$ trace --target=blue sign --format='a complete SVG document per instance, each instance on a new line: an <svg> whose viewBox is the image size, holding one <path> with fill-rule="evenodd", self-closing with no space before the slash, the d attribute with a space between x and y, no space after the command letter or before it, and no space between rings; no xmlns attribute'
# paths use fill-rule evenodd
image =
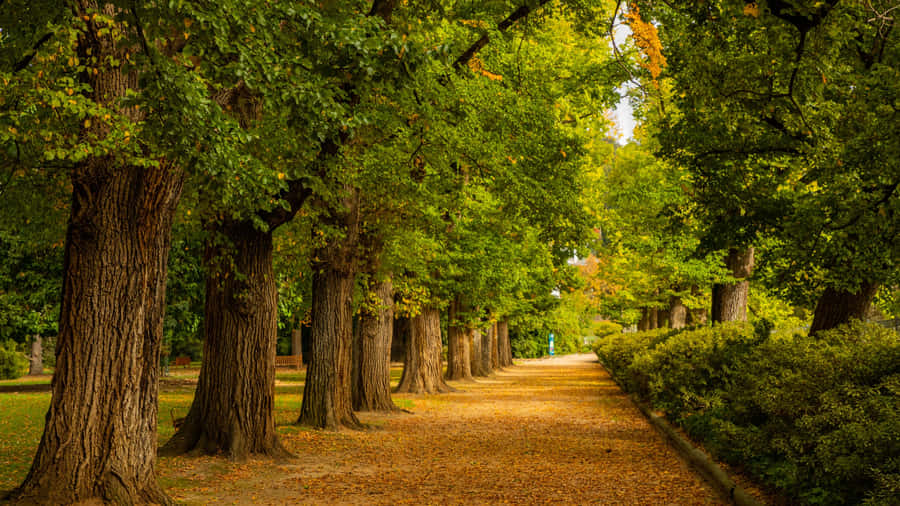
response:
<svg viewBox="0 0 900 506"><path fill-rule="evenodd" d="M554 357L555 353L554 338L554 334L550 332L549 337L549 355Z"/></svg>

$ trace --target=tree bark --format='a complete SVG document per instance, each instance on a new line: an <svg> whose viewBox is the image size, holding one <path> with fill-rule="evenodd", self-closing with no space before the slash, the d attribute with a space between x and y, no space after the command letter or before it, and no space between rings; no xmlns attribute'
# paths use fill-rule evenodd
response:
<svg viewBox="0 0 900 506"><path fill-rule="evenodd" d="M52 381L52 394L42 437L28 475L10 497L14 502L38 504L68 504L80 502L141 503L171 504L171 500L159 486L155 475L159 361L165 303L165 287L172 221L185 176L166 159L154 167L124 166L114 157L88 157L71 168L72 200L66 243L55 374ZM101 66L97 73L82 73L94 102L113 108L131 120L140 121L143 113L134 108L120 109L116 102L130 90L139 90L139 71ZM124 59L124 53L138 50L113 41L113 35L100 32L101 24L89 22L77 40L77 51L86 60ZM71 11L80 18L94 12L117 16L116 7L86 0L70 2ZM97 122L84 133L104 138L108 133Z"/></svg>
<svg viewBox="0 0 900 506"><path fill-rule="evenodd" d="M466 325L460 319L465 307L462 296L458 294L449 305L448 330L448 357L447 380L472 380L469 344Z"/></svg>
<svg viewBox="0 0 900 506"><path fill-rule="evenodd" d="M637 327L639 331L645 331L650 330L650 325L651 321L650 314L650 308L645 307L641 309L641 318L638 323Z"/></svg>
<svg viewBox="0 0 900 506"><path fill-rule="evenodd" d="M505 319L498 322L498 340L499 362L501 368L509 367L513 365L511 346L509 335L508 323Z"/></svg>
<svg viewBox="0 0 900 506"><path fill-rule="evenodd" d="M354 336L353 359L353 379L352 402L353 409L357 411L394 411L400 409L392 402L390 383L390 349L393 332L394 313L393 308L393 287L391 278L387 277L375 283L374 290L378 298L380 306L374 310L374 314L366 312L360 313L358 330Z"/></svg>
<svg viewBox="0 0 900 506"><path fill-rule="evenodd" d="M298 328L299 329L293 329L291 333L291 355L300 357L300 364L302 364L303 359L302 334L302 330Z"/></svg>
<svg viewBox="0 0 900 506"><path fill-rule="evenodd" d="M739 280L734 283L721 283L713 285L712 296L712 306L711 317L714 322L741 321L747 321L747 304L749 293L749 281L745 280L753 273L755 248L751 247L744 250L731 249L726 257L726 265L731 272L733 277Z"/></svg>
<svg viewBox="0 0 900 506"><path fill-rule="evenodd" d="M206 257L209 264L207 269L203 358L197 388L190 410L176 433L161 450L161 454L174 455L186 453L223 454L234 460L242 460L252 454L281 457L289 455L277 437L274 419L274 374L277 337L277 290L272 260L273 248L271 233L259 231L249 222L223 224L220 229L230 244L225 247L216 246L216 239L208 241Z"/></svg>
<svg viewBox="0 0 900 506"><path fill-rule="evenodd" d="M314 266L312 304L312 342L310 362L308 367L301 411L298 424L337 431L340 427L358 428L362 426L352 411L351 379L352 297L354 282L354 273L330 263Z"/></svg>
<svg viewBox="0 0 900 506"><path fill-rule="evenodd" d="M499 359L499 350L498 327L498 323L493 323L491 330L491 366L492 370L496 370L500 368Z"/></svg>
<svg viewBox="0 0 900 506"><path fill-rule="evenodd" d="M43 360L42 337L40 334L35 334L32 341L30 357L30 362L29 375L39 375L43 373Z"/></svg>
<svg viewBox="0 0 900 506"><path fill-rule="evenodd" d="M356 252L359 241L359 190L345 188L350 194L344 201L344 209L333 212L330 223L344 231L344 236L333 240L326 246L318 249L313 256L320 261L313 263L311 325L312 333L311 352L298 424L337 431L342 427L357 429L363 427L352 411L352 298L357 266Z"/></svg>
<svg viewBox="0 0 900 506"><path fill-rule="evenodd" d="M668 309L657 309L657 328L669 328L669 323L670 317Z"/></svg>
<svg viewBox="0 0 900 506"><path fill-rule="evenodd" d="M855 319L865 320L866 314L879 287L878 283L864 282L856 292L836 289L829 287L824 290L817 303L812 324L809 333L813 335L820 331L831 329Z"/></svg>
<svg viewBox="0 0 900 506"><path fill-rule="evenodd" d="M396 392L401 393L425 394L450 392L456 390L446 384L442 376L440 314L439 310L432 308L423 308L422 313L410 319L410 333L403 373Z"/></svg>
<svg viewBox="0 0 900 506"><path fill-rule="evenodd" d="M76 169L73 178L73 200L65 250L64 279L51 401L42 438L30 471L22 485L11 495L14 501L42 504L67 504L95 499L115 503L172 503L156 482L158 378L170 236L174 212L182 189L183 175L168 164L153 168L115 166L113 160L91 158Z"/></svg>
<svg viewBox="0 0 900 506"><path fill-rule="evenodd" d="M673 296L670 298L669 321L669 327L673 329L680 329L686 327L687 313L687 309L680 297Z"/></svg>
<svg viewBox="0 0 900 506"><path fill-rule="evenodd" d="M468 339L470 346L470 353L469 357L471 370L473 377L482 377L487 376L487 372L483 369L482 350L482 345L483 341L480 329L472 328L467 329Z"/></svg>
<svg viewBox="0 0 900 506"><path fill-rule="evenodd" d="M492 361L493 351L492 347L493 343L492 327L489 327L481 332L482 343L481 348L481 358L482 370L486 376L490 376L493 372Z"/></svg>

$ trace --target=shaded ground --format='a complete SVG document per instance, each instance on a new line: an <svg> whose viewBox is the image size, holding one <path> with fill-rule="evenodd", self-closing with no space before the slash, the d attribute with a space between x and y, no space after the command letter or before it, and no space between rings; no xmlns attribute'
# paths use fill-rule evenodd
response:
<svg viewBox="0 0 900 506"><path fill-rule="evenodd" d="M374 427L370 431L330 433L283 426L279 430L287 447L299 457L291 461L252 460L238 465L214 458L189 459L177 458L160 459L158 471L163 484L177 500L193 504L548 504L722 504L715 492L684 465L589 354L525 362L490 379L471 383L453 383L465 392L420 397L398 394L395 399L415 414L361 414L361 419Z"/></svg>

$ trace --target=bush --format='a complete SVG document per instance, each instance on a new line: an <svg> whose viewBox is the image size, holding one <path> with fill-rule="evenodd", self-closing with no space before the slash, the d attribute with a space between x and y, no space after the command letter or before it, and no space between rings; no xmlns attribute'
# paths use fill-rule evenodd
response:
<svg viewBox="0 0 900 506"><path fill-rule="evenodd" d="M0 342L0 379L15 379L21 377L28 371L29 361L13 340L8 340L4 342Z"/></svg>
<svg viewBox="0 0 900 506"><path fill-rule="evenodd" d="M766 483L776 486L799 502L810 504L894 504L900 484L900 335L882 327L857 322L813 337L801 335L787 336L756 331L747 325L727 325L680 332L655 331L607 337L594 348L603 363L612 370L622 386L662 410L721 459L740 465Z"/></svg>

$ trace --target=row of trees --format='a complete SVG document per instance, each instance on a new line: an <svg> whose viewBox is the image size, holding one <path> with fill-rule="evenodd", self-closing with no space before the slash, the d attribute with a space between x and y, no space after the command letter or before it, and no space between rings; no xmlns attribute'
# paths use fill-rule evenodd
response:
<svg viewBox="0 0 900 506"><path fill-rule="evenodd" d="M616 99L615 86L623 76L594 32L603 2L365 2L249 1L144 3L84 0L65 2L4 0L1 4L0 145L5 244L24 253L4 258L6 313L58 314L56 328L28 332L57 332L56 366L45 430L28 477L10 498L20 502L69 503L95 498L116 503L171 503L155 479L158 367L164 336L190 329L203 335L203 364L191 411L162 453L222 453L233 458L286 454L273 425L274 363L279 321L308 320L313 344L298 423L329 429L359 426L354 409L394 409L388 390L388 354L394 311L409 318L409 336L401 392L446 391L441 362L440 314L448 314L448 379L465 379L511 363L508 325L546 307L551 289L565 284L571 273L564 260L592 238L582 167L587 140L605 134L607 121L597 113ZM11 277L35 274L49 293L31 293ZM54 278L63 297L54 309Z"/></svg>
<svg viewBox="0 0 900 506"><path fill-rule="evenodd" d="M642 67L634 73L630 92L642 126L635 132L636 142L601 159L597 199L606 205L601 214L604 244L586 268L589 286L605 314L646 329L667 321L674 327L711 321L747 320L749 309L756 317L798 326L807 321L813 334L856 318L865 319L874 299L887 316L896 315L900 218L900 140L893 133L898 123L900 52L892 2L803 2L725 0L682 4L651 2L617 2L640 47ZM758 283L748 296L748 278Z"/></svg>

